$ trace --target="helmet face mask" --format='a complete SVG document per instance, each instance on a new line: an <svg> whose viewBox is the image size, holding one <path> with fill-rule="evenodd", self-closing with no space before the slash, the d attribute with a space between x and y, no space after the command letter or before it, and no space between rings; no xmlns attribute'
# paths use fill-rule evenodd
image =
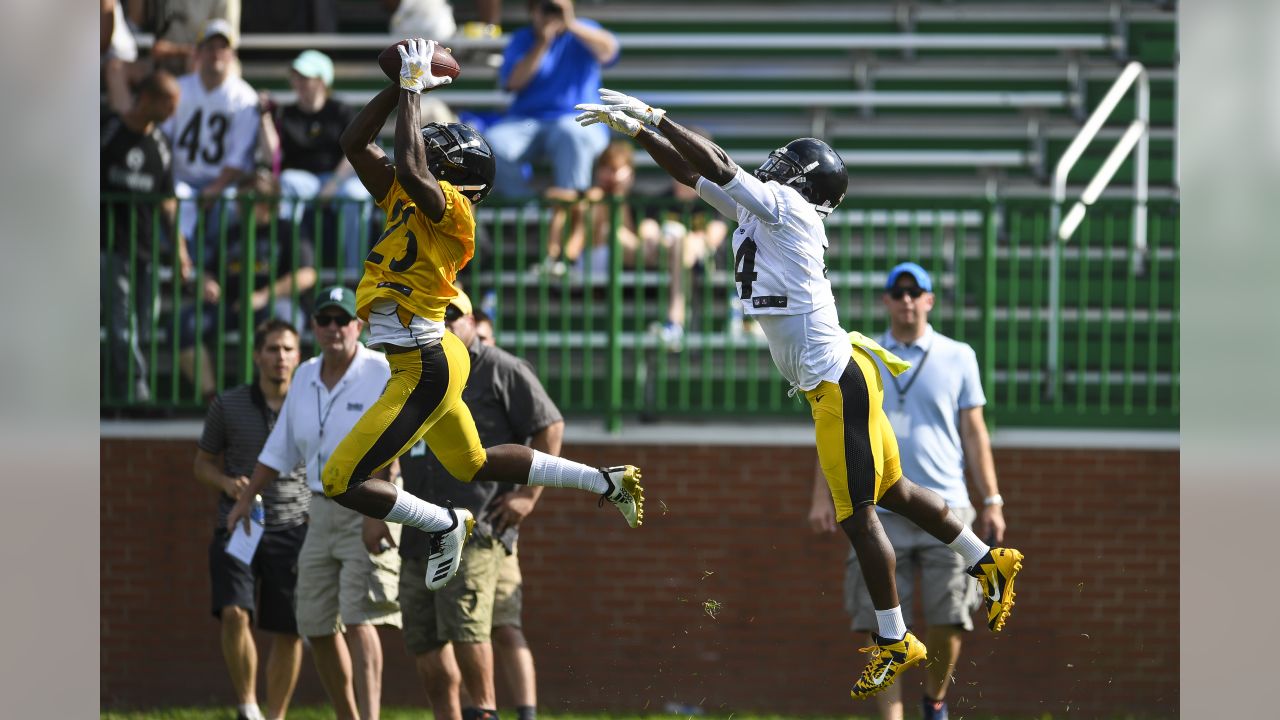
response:
<svg viewBox="0 0 1280 720"><path fill-rule="evenodd" d="M824 142L814 138L799 138L772 152L753 174L763 182L775 181L782 185L794 188L825 218L843 200L848 184L847 170L840 156Z"/></svg>
<svg viewBox="0 0 1280 720"><path fill-rule="evenodd" d="M430 171L437 179L449 182L474 204L481 203L494 186L495 164L493 152L481 135L469 126L459 123L431 123L421 128Z"/></svg>

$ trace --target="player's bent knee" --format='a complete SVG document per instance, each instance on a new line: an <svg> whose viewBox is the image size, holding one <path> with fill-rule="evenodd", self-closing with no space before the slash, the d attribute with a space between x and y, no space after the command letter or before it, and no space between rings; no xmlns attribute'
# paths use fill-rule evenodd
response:
<svg viewBox="0 0 1280 720"><path fill-rule="evenodd" d="M331 458L325 465L322 471L322 480L323 490L326 497L332 498L345 493L352 484L352 478L355 467Z"/></svg>
<svg viewBox="0 0 1280 720"><path fill-rule="evenodd" d="M472 449L464 448L457 450L449 450L436 454L439 461L452 476L460 481L469 483L479 472L484 466L487 461L487 451L482 447Z"/></svg>

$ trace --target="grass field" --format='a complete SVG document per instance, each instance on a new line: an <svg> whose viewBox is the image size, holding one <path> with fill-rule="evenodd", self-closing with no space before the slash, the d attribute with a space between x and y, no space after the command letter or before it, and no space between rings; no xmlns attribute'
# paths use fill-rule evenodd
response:
<svg viewBox="0 0 1280 720"><path fill-rule="evenodd" d="M101 720L234 720L232 709L225 707L211 708L186 708L133 712L102 712ZM663 714L641 715L611 714L555 714L539 713L539 720L688 720L689 716ZM696 716L698 720L875 720L871 717L862 715L831 718L816 716L795 717L775 715L743 714L734 713L730 715L714 715ZM429 707L408 708L402 707L383 708L381 715L382 720L422 720L431 718ZM334 716L329 706L308 706L289 709L289 720L330 720ZM1011 716L1002 716L959 714L953 711L950 715L957 720L1016 720ZM1017 720L1054 720L1054 715L1047 714L1017 718ZM1138 716L1117 716L1107 720L1139 720ZM911 711L908 707L908 717L912 717Z"/></svg>

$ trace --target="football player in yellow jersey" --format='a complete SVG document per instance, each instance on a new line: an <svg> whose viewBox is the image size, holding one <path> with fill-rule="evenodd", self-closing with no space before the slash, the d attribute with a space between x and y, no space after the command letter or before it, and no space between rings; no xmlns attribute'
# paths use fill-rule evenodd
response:
<svg viewBox="0 0 1280 720"><path fill-rule="evenodd" d="M425 581L432 590L443 586L457 570L462 545L475 522L469 511L435 506L371 475L423 439L449 472L464 483L474 480L575 488L597 493L617 507L632 528L642 524L643 500L639 469L630 465L594 468L511 443L484 449L461 394L469 373L469 351L444 326L445 307L458 293L454 278L474 254L475 207L492 189L495 159L487 143L474 129L459 123L421 125L420 94L448 84L452 78L432 76L429 68L436 42L416 39L399 46L402 62L400 84L383 89L361 110L341 137L342 148L361 180L387 216L386 227L366 259L357 294L357 314L370 325L369 346L385 350L393 374L381 397L362 417L326 461L322 476L325 493L338 503L374 518L410 525L434 535ZM390 161L375 140L390 111L396 110L395 161Z"/></svg>

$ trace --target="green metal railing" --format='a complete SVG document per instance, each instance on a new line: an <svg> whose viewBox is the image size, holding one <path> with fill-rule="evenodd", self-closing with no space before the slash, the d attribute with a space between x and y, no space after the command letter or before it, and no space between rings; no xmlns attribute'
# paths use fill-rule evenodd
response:
<svg viewBox="0 0 1280 720"><path fill-rule="evenodd" d="M886 270L904 259L919 262L934 275L936 304L930 320L938 331L972 344L981 364L990 418L1003 425L1176 428L1178 424L1179 223L1176 202L1152 202L1145 261L1136 272L1131 262L1128 202L1100 201L1062 253L1057 362L1050 362L1049 201L902 201L891 204L850 199L828 221L828 268L843 326L876 335L887 327L880 295ZM704 207L634 197L628 204L610 200L584 208L588 220L599 211L603 222L584 224L582 261L564 268L546 262L556 212L570 213L570 207L488 202L479 210L477 255L459 277L475 303L492 311L499 344L533 362L552 396L566 413L600 415L616 429L624 417L801 415L808 407L788 395L763 339L735 308L731 250L726 243L687 268L658 231L633 243L619 228L661 229L664 222L703 227L711 220ZM199 389L177 371L179 314L193 303L192 284L175 283L165 263L131 264L131 273L145 275L160 306L143 333L150 400L140 401L131 386L113 387L104 372L103 407L156 406L195 410L202 405ZM314 246L320 286L338 282L353 286L375 225L353 240L328 229L323 202L307 212L319 233L298 226L285 238L277 222L248 228L238 243L227 237L228 221L210 238L200 226L192 246L198 257L216 243L211 267L224 286L229 268L262 243L295 255L308 238ZM233 327L218 326L207 341L218 389L251 376L251 322L241 314ZM683 336L662 332L678 288L684 291ZM103 244L136 259L136 240L108 235ZM305 310L310 294L294 290L289 300ZM108 339L120 329L104 328L104 371L110 358ZM153 256L160 256L160 244L152 239ZM241 302L253 291L245 282ZM137 219L159 225L154 215ZM128 355L129 372L140 372Z"/></svg>

